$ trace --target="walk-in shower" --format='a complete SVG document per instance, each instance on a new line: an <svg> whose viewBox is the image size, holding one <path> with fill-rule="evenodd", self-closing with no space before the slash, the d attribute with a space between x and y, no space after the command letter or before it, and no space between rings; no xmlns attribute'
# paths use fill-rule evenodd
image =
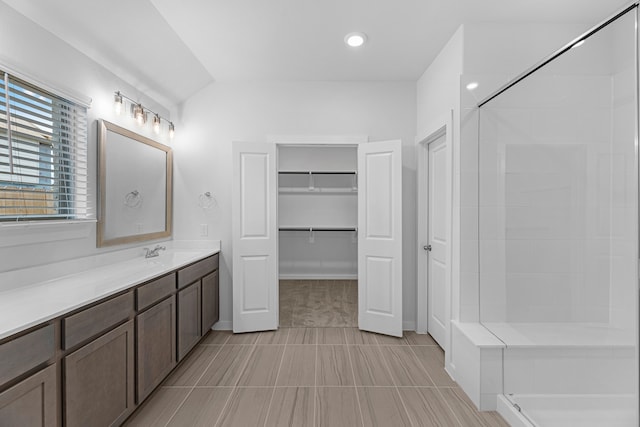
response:
<svg viewBox="0 0 640 427"><path fill-rule="evenodd" d="M588 33L480 104L478 150L480 322L504 343L503 362L503 390L508 399L536 426L638 426L638 126L637 5L633 5Z"/></svg>

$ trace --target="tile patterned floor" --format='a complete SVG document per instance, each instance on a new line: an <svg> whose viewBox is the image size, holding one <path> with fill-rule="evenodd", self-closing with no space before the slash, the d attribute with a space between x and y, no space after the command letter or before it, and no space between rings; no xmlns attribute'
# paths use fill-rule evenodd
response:
<svg viewBox="0 0 640 427"><path fill-rule="evenodd" d="M235 335L228 331L212 331L125 425L132 426L293 426L297 427L384 426L504 427L509 425L495 412L478 412L464 394L443 370L443 352L429 336L408 332L400 339L360 331L356 328L282 328L276 331Z"/></svg>
<svg viewBox="0 0 640 427"><path fill-rule="evenodd" d="M280 327L357 327L357 305L358 301L357 288L357 281L353 280L280 280L279 296L280 318Z"/></svg>

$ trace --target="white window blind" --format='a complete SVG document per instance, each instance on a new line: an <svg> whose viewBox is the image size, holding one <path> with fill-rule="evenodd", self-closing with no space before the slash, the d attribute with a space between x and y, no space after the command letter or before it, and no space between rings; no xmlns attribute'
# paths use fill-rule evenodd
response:
<svg viewBox="0 0 640 427"><path fill-rule="evenodd" d="M49 219L88 219L92 217L88 201L87 164L87 108L29 83L0 70L1 81L0 86L0 221L40 220Z"/></svg>

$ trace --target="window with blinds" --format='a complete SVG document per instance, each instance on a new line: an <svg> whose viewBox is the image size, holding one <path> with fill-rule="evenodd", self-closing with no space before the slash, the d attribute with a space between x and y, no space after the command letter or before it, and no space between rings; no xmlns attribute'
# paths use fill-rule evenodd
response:
<svg viewBox="0 0 640 427"><path fill-rule="evenodd" d="M0 70L1 81L0 86L0 221L40 220L51 219L89 219L87 172L87 108L49 92Z"/></svg>

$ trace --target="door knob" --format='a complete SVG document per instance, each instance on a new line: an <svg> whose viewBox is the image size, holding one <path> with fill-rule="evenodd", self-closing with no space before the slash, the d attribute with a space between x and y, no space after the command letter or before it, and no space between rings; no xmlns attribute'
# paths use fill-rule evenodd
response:
<svg viewBox="0 0 640 427"><path fill-rule="evenodd" d="M429 253L432 249L432 247L429 243L428 245L423 246L423 248L425 251L429 251Z"/></svg>

